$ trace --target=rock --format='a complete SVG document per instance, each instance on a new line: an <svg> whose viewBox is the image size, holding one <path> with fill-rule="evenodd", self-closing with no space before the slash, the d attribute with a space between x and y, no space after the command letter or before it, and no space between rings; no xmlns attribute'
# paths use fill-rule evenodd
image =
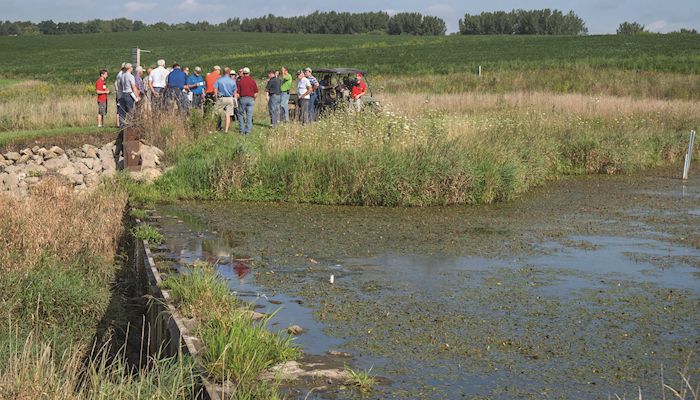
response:
<svg viewBox="0 0 700 400"><path fill-rule="evenodd" d="M165 156L164 152L160 149L154 146L152 146L150 147L152 151L158 158L162 158Z"/></svg>
<svg viewBox="0 0 700 400"><path fill-rule="evenodd" d="M19 183L19 178L18 174L11 172L6 175L4 181L4 186L5 190L9 190L10 191L15 190Z"/></svg>
<svg viewBox="0 0 700 400"><path fill-rule="evenodd" d="M5 157L1 154L0 155L0 162L5 161Z"/></svg>
<svg viewBox="0 0 700 400"><path fill-rule="evenodd" d="M38 165L44 164L43 163L44 159L43 158L41 155L34 155L33 157L32 155L32 160Z"/></svg>
<svg viewBox="0 0 700 400"><path fill-rule="evenodd" d="M92 170L97 173L99 173L102 171L103 167L102 168L103 164L102 161L99 159L94 159L93 162Z"/></svg>
<svg viewBox="0 0 700 400"><path fill-rule="evenodd" d="M1 173L0 174L0 186L4 186L5 181L7 177L9 174L5 172Z"/></svg>
<svg viewBox="0 0 700 400"><path fill-rule="evenodd" d="M31 149L32 151L35 155L39 153L40 147L36 145Z"/></svg>
<svg viewBox="0 0 700 400"><path fill-rule="evenodd" d="M56 171L65 167L69 164L67 157L63 156L62 157L58 157L49 159L44 161L43 165L47 170L52 171Z"/></svg>
<svg viewBox="0 0 700 400"><path fill-rule="evenodd" d="M26 166L24 170L28 176L40 176L46 173L48 169L41 165L30 164Z"/></svg>
<svg viewBox="0 0 700 400"><path fill-rule="evenodd" d="M84 182L86 186L91 187L96 186L100 181L100 177L97 173L93 172L88 173L90 174L85 174L84 177Z"/></svg>
<svg viewBox="0 0 700 400"><path fill-rule="evenodd" d="M83 184L79 184L75 186L74 191L79 192L86 190L88 188Z"/></svg>
<svg viewBox="0 0 700 400"><path fill-rule="evenodd" d="M48 150L43 147L36 151L35 153L42 156L42 157L46 155L48 152Z"/></svg>
<svg viewBox="0 0 700 400"><path fill-rule="evenodd" d="M87 158L96 158L97 156L97 148L94 146L88 144L84 144L81 148Z"/></svg>
<svg viewBox="0 0 700 400"><path fill-rule="evenodd" d="M92 158L80 158L78 161L86 166L90 169L94 168L93 167L94 161Z"/></svg>
<svg viewBox="0 0 700 400"><path fill-rule="evenodd" d="M147 151L141 151L141 162L142 168L148 169L149 168L157 168L157 167L160 163L159 159L158 158L153 152Z"/></svg>
<svg viewBox="0 0 700 400"><path fill-rule="evenodd" d="M340 357L351 358L352 356L350 353L333 350L326 351L328 355L333 356Z"/></svg>
<svg viewBox="0 0 700 400"><path fill-rule="evenodd" d="M60 156L65 154L65 151L61 148L57 146L54 146L50 148L49 151L54 153Z"/></svg>
<svg viewBox="0 0 700 400"><path fill-rule="evenodd" d="M84 177L82 174L78 173L74 174L73 174L68 177L71 182L76 185L83 185L84 183Z"/></svg>
<svg viewBox="0 0 700 400"><path fill-rule="evenodd" d="M24 181L28 183L26 184L32 185L37 184L40 180L40 178L35 176L28 176Z"/></svg>
<svg viewBox="0 0 700 400"><path fill-rule="evenodd" d="M5 167L4 171L8 173L18 173L23 170L22 166L16 165L11 165Z"/></svg>
<svg viewBox="0 0 700 400"><path fill-rule="evenodd" d="M16 152L9 152L5 154L5 158L9 160L15 161L19 160L21 156L20 153Z"/></svg>
<svg viewBox="0 0 700 400"><path fill-rule="evenodd" d="M26 148L20 151L21 156L22 155L26 155L31 157L33 154L32 150L28 148Z"/></svg>
<svg viewBox="0 0 700 400"><path fill-rule="evenodd" d="M291 326L287 328L287 333L291 335L298 335L304 332L304 329L301 327L297 325L291 325Z"/></svg>
<svg viewBox="0 0 700 400"><path fill-rule="evenodd" d="M73 175L78 173L78 171L76 167L71 164L67 164L66 166L62 168L57 171L59 174L70 178Z"/></svg>
<svg viewBox="0 0 700 400"><path fill-rule="evenodd" d="M78 170L80 174L85 175L91 173L93 173L93 171L84 164L79 162L77 163L75 163L74 166Z"/></svg>
<svg viewBox="0 0 700 400"><path fill-rule="evenodd" d="M25 154L23 154L17 161L17 163L23 164L30 160L31 155Z"/></svg>

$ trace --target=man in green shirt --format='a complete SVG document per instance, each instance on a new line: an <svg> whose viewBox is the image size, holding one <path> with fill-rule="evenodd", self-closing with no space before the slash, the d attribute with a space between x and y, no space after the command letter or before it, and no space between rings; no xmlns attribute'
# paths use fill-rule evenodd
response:
<svg viewBox="0 0 700 400"><path fill-rule="evenodd" d="M290 91L292 87L293 83L293 79L286 66L282 66L281 82L282 81L280 88L281 94L281 116L284 122L289 122L289 105Z"/></svg>

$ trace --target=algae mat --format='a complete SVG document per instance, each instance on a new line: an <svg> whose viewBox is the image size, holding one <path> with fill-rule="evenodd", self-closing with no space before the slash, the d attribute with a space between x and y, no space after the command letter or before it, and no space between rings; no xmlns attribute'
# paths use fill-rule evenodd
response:
<svg viewBox="0 0 700 400"><path fill-rule="evenodd" d="M406 209L208 202L180 203L159 207L160 225L177 255L171 262L185 264L199 257L218 262L221 273L230 279L231 287L269 311L279 308L276 327L296 323L307 329L297 340L306 352L319 354L331 349L351 352L353 367L368 368L388 380L365 396L345 387L313 392L308 398L480 398L509 399L637 397L640 389L645 398L661 398L661 371L667 384L680 388L678 370L687 365L691 376L700 374L700 355L689 355L700 348L700 179L682 182L668 171L657 171L635 176L599 176L565 179L516 202L492 206ZM309 388L291 388L288 397L305 398Z"/></svg>

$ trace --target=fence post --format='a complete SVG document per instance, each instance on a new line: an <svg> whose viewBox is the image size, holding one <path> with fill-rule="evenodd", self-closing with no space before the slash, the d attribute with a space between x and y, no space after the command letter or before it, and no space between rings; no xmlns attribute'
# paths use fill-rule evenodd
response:
<svg viewBox="0 0 700 400"><path fill-rule="evenodd" d="M688 177L689 171L693 153L695 134L695 130L691 130L690 135L687 153L686 152L682 179L687 181Z"/></svg>
<svg viewBox="0 0 700 400"><path fill-rule="evenodd" d="M478 76L481 77L482 75L482 67L480 64L478 67Z"/></svg>

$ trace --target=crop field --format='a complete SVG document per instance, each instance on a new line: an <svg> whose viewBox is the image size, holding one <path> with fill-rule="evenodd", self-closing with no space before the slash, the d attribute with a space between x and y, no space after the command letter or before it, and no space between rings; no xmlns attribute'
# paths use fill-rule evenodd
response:
<svg viewBox="0 0 700 400"><path fill-rule="evenodd" d="M86 82L94 77L99 66L115 71L121 62L129 60L131 46L153 51L143 55L142 65L155 64L156 58L164 58L169 62L175 60L185 65L201 65L208 68L216 64L236 66L249 65L258 77L262 77L265 70L286 64L293 68L308 66L355 66L380 74L475 73L480 64L485 71L506 70L526 70L569 67L587 67L635 71L689 73L700 73L700 37L695 35L581 36L460 36L426 37L372 35L316 35L198 32L134 32L124 33L0 38L0 78L37 79L53 82Z"/></svg>

